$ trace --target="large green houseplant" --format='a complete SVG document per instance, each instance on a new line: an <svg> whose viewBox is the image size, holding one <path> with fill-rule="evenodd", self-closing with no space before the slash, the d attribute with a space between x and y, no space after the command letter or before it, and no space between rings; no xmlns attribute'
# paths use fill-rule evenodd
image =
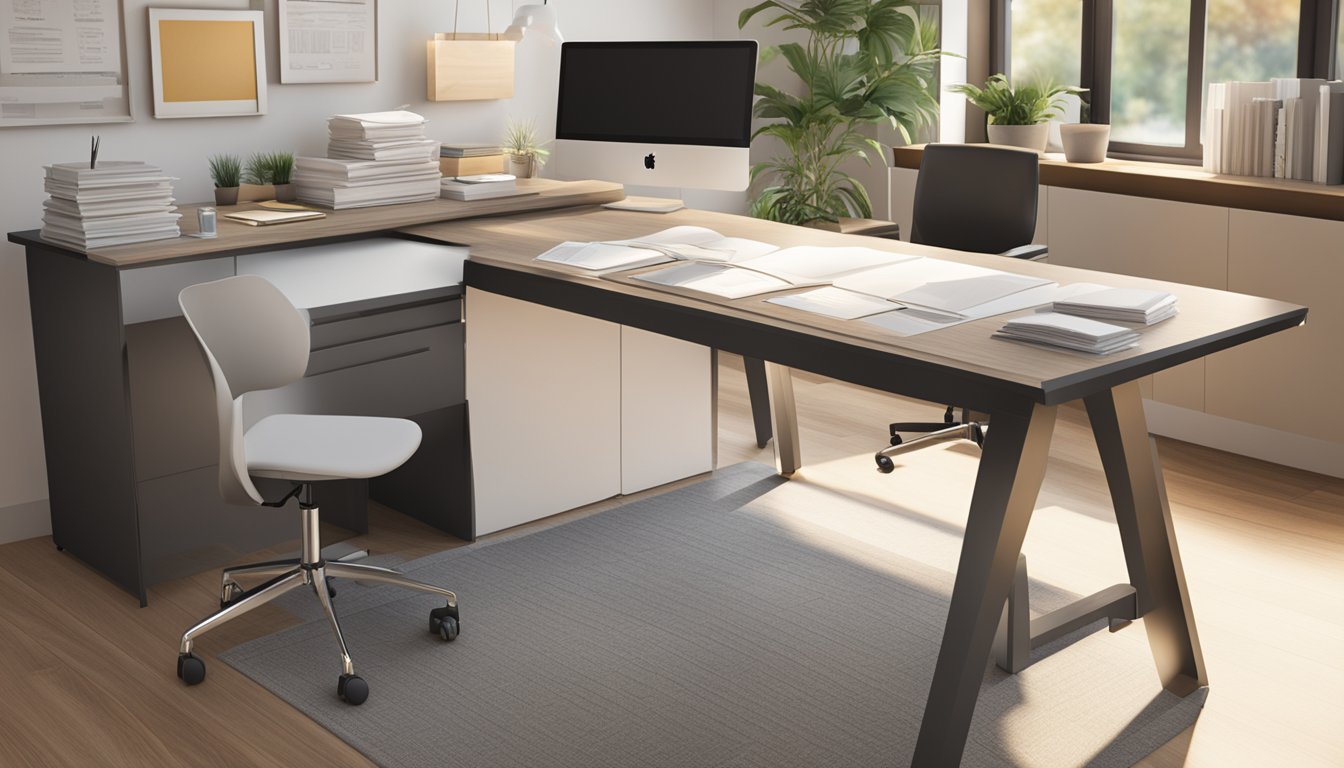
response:
<svg viewBox="0 0 1344 768"><path fill-rule="evenodd" d="M753 141L764 135L779 140L783 152L752 167L753 187L759 189L750 210L757 217L798 224L849 216L868 218L872 216L871 201L862 184L840 166L849 159L884 162L882 144L862 131L867 126L883 123L893 126L905 139L936 120L937 102L933 85L939 51L929 49L928 28L921 29L916 4L907 0L809 0L794 3L769 0L746 9L739 15L739 29L761 12L775 12L766 25L807 31L806 44L787 43L765 50L763 59L779 53L802 82L801 96L757 82L754 116L769 121L753 132Z"/></svg>

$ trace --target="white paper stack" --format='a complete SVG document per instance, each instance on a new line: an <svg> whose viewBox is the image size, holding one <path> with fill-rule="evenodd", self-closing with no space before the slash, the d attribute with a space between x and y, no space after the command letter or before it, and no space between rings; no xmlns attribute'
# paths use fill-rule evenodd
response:
<svg viewBox="0 0 1344 768"><path fill-rule="evenodd" d="M174 178L165 176L159 168L142 162L124 161L103 161L91 169L88 163L63 163L46 167L45 189L51 196L44 203L42 238L84 251L103 247L180 237L172 184Z"/></svg>
<svg viewBox="0 0 1344 768"><path fill-rule="evenodd" d="M1096 354L1106 354L1136 346L1141 335L1132 329L1085 318L1052 312L1027 315L1008 321L1000 330L993 334L995 338L1004 338L1058 347Z"/></svg>
<svg viewBox="0 0 1344 768"><path fill-rule="evenodd" d="M1150 325L1163 321L1177 314L1177 301L1175 296L1167 292L1142 289L1108 289L1053 302L1053 308L1055 312L1096 319L1135 323Z"/></svg>
<svg viewBox="0 0 1344 768"><path fill-rule="evenodd" d="M411 111L386 112L335 116L328 120L329 140L327 158L296 157L294 179L298 198L302 201L334 209L364 207L438 199L441 175L438 167L439 143L424 136L424 118Z"/></svg>
<svg viewBox="0 0 1344 768"><path fill-rule="evenodd" d="M518 188L515 175L499 173L497 174L487 174L441 179L441 195L445 198L463 201L468 201L536 194L536 191Z"/></svg>

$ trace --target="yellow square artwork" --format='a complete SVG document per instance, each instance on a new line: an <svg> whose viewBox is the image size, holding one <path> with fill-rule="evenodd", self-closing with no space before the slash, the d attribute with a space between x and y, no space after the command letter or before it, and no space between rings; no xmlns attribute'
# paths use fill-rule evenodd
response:
<svg viewBox="0 0 1344 768"><path fill-rule="evenodd" d="M255 100L257 96L255 48L253 23L248 21L159 20L159 34L164 102L198 102Z"/></svg>

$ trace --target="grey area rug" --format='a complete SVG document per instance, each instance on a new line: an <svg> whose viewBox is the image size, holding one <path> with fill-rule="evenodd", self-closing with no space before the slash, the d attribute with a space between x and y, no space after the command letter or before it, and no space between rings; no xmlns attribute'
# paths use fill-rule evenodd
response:
<svg viewBox="0 0 1344 768"><path fill-rule="evenodd" d="M938 649L954 574L921 561L918 538L851 534L806 520L827 492L778 478L763 464L739 464L696 484L532 534L478 543L407 563L402 570L459 592L464 634L451 644L427 632L427 614L438 601L385 586L342 588L337 606L358 672L370 683L371 699L357 709L338 702L334 692L339 666L326 622L317 620L234 647L221 657L383 766L695 767L900 766L910 761ZM1141 628L1113 634L1098 632L1036 651L1037 663L1016 677L988 668L963 762L964 766L1129 766L1195 722L1203 693L1182 700L1161 691ZM1047 607L1072 597L1033 583L1033 600ZM825 516L835 516L846 499L825 498Z"/></svg>

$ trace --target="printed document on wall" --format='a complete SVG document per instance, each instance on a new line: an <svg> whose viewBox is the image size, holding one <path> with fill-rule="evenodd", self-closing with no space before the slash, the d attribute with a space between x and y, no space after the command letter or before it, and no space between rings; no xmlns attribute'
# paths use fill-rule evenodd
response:
<svg viewBox="0 0 1344 768"><path fill-rule="evenodd" d="M0 0L0 126L39 125L54 123L130 121L123 56L120 0Z"/></svg>
<svg viewBox="0 0 1344 768"><path fill-rule="evenodd" d="M279 0L281 83L375 82L377 78L376 23L376 0Z"/></svg>

